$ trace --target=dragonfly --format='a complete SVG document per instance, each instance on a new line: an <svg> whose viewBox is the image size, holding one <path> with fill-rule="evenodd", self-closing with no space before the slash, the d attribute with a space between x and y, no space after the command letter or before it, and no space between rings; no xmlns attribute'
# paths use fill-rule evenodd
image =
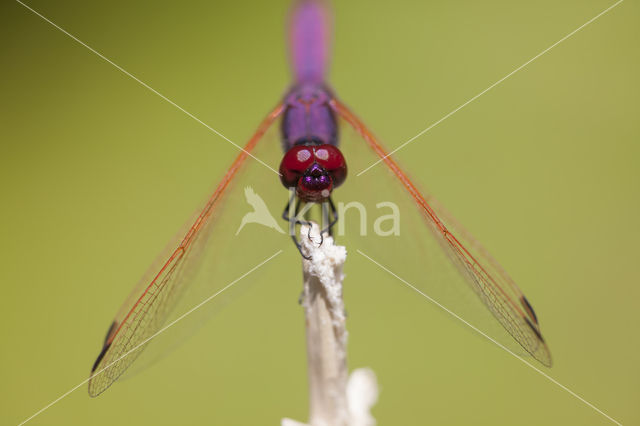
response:
<svg viewBox="0 0 640 426"><path fill-rule="evenodd" d="M325 0L296 0L292 7L289 19L289 49L293 83L280 101L267 115L228 169L199 214L159 266L153 270L148 281L134 291L121 308L109 328L98 356L92 368L88 387L90 396L98 396L115 382L132 364L151 338L162 328L180 296L182 289L190 285L189 274L180 273L188 264L202 261L202 246L216 240L216 234L210 231L212 222L234 180L270 128L279 122L281 144L284 152L279 168L281 184L290 192L282 218L294 225L304 223L298 216L298 208L302 203L322 206L331 217L324 231L330 232L339 219L332 198L335 189L343 185L348 188L346 157L341 150L339 127L341 122L351 128L362 144L384 164L418 214L426 233L432 238L466 285L515 343L543 365L550 367L552 363L550 352L541 332L539 322L530 302L501 266L462 226L431 197L422 192L359 117L337 97L327 82L331 45L332 18L328 4ZM292 238L300 250L300 246L292 232Z"/></svg>

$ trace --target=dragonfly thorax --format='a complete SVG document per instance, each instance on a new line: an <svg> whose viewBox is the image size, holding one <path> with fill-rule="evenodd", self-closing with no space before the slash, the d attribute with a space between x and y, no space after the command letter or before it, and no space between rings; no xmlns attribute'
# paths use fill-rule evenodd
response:
<svg viewBox="0 0 640 426"><path fill-rule="evenodd" d="M329 103L332 98L331 92L326 87L313 84L297 85L285 96L281 130L284 151L287 151L296 144L318 145L323 144L338 145L338 132L334 112Z"/></svg>

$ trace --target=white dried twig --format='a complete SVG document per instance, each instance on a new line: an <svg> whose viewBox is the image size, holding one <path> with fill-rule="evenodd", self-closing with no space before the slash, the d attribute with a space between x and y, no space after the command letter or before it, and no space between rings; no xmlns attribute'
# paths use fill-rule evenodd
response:
<svg viewBox="0 0 640 426"><path fill-rule="evenodd" d="M310 401L309 425L286 418L282 420L282 426L375 426L375 420L370 413L370 408L377 402L378 390L375 375L371 369L356 369L349 378L347 366L347 336L345 310L342 296L343 266L346 259L346 247L335 245L332 238L326 235L321 239L318 226L313 224L310 232L307 226L302 226L300 239L303 251L311 256L311 260L303 259L303 272L304 284L301 302L305 312L307 339L308 369Z"/></svg>

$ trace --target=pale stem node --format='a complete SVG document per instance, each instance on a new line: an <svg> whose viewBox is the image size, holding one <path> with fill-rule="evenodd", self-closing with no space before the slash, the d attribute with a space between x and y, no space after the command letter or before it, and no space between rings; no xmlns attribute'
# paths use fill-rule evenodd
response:
<svg viewBox="0 0 640 426"><path fill-rule="evenodd" d="M321 239L318 224L312 223L310 230L308 226L301 226L300 239L302 250L310 259L303 259L303 290L300 301L305 313L306 337L310 407L309 420L308 424L285 418L281 421L281 426L372 426L377 424L369 411L378 399L378 388L375 373L367 368L355 369L349 377L347 365L347 342L346 317L342 293L342 283L344 278L343 267L347 255L345 247L335 245L332 237L325 233Z"/></svg>

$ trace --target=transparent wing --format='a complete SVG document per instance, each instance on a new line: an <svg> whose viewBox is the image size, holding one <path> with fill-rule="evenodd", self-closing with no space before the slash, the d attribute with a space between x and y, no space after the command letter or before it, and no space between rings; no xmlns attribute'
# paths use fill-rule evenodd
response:
<svg viewBox="0 0 640 426"><path fill-rule="evenodd" d="M227 189L247 158L282 111L282 106L278 105L263 121L258 129L232 164L198 216L174 249L170 250L168 259L151 270L150 280L142 281L134 290L119 311L109 329L101 351L93 366L89 382L89 395L97 396L109 387L135 361L149 341L165 324L176 304L185 291L193 277L193 272L202 259L202 246L209 244L214 213Z"/></svg>
<svg viewBox="0 0 640 426"><path fill-rule="evenodd" d="M541 333L539 323L531 305L521 291L503 269L467 231L431 197L425 197L416 187L393 159L387 153L380 143L355 114L339 101L334 99L330 102L336 114L350 125L366 142L369 147L381 160L398 180L417 205L431 236L464 280L491 313L518 344L536 359L546 366L552 366L551 355Z"/></svg>

